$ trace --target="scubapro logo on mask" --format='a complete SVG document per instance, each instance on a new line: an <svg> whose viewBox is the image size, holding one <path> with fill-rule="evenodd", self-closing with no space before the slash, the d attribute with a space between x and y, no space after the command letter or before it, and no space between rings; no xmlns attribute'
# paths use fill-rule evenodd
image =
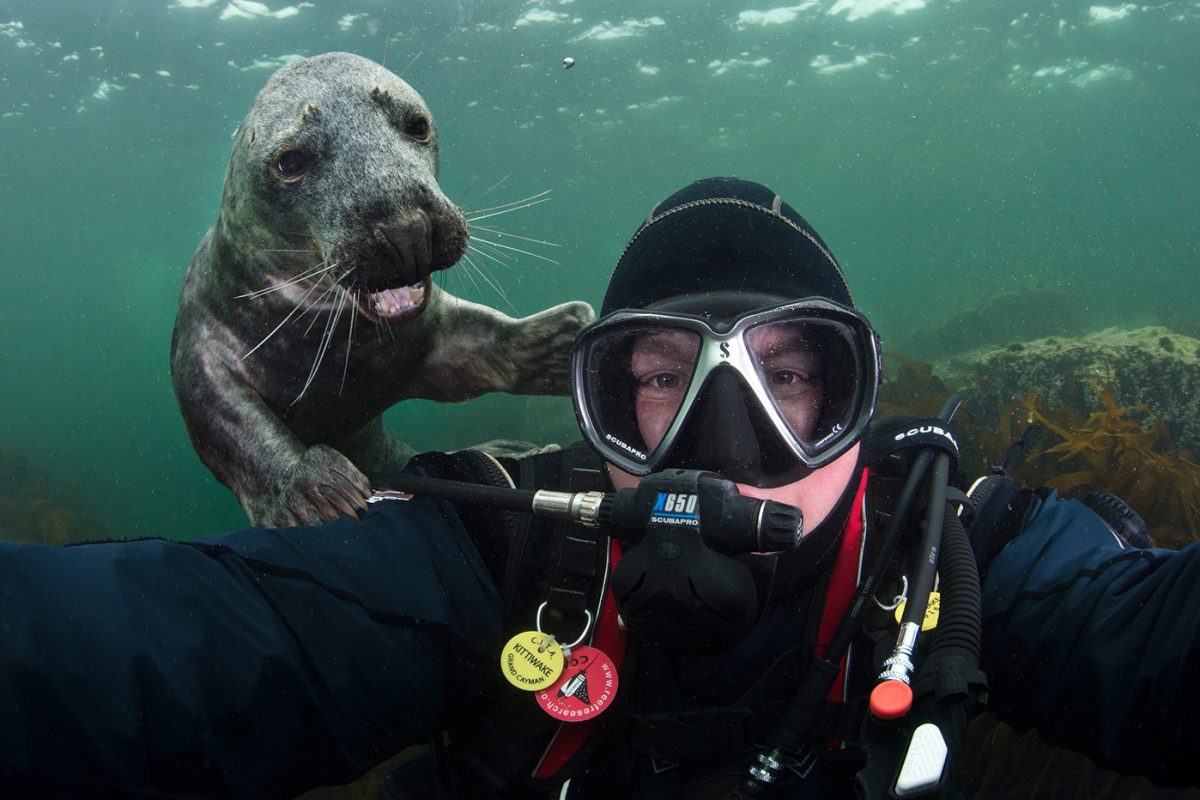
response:
<svg viewBox="0 0 1200 800"><path fill-rule="evenodd" d="M632 455L642 461L646 461L647 457L643 452L629 445L623 441L609 434L605 434L605 439L619 448Z"/></svg>
<svg viewBox="0 0 1200 800"><path fill-rule="evenodd" d="M694 527L699 527L700 523L697 507L698 503L698 495L691 493L665 492L659 492L655 504L650 521L656 523Z"/></svg>

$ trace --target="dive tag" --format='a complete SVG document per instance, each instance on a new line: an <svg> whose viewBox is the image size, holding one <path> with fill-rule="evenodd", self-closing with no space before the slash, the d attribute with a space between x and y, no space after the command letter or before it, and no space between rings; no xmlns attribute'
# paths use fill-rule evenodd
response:
<svg viewBox="0 0 1200 800"><path fill-rule="evenodd" d="M932 591L929 595L928 603L921 626L921 631L927 631L936 627L938 623L940 607L940 592L936 591ZM897 623L901 623L906 605L906 600L900 602L899 606L895 609L895 616Z"/></svg>
<svg viewBox="0 0 1200 800"><path fill-rule="evenodd" d="M528 691L538 691L554 684L563 672L564 657L562 648L551 634L534 630L520 633L511 638L501 652L501 670L507 680L517 688Z"/></svg>
<svg viewBox="0 0 1200 800"><path fill-rule="evenodd" d="M571 649L561 677L556 684L536 694L535 698L543 710L552 717L567 722L582 722L597 716L610 706L618 687L617 671L611 659L599 649L585 645Z"/></svg>

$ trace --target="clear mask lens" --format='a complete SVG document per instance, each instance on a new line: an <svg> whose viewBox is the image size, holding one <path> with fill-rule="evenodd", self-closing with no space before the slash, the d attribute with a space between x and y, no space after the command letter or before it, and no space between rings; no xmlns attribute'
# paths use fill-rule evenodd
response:
<svg viewBox="0 0 1200 800"><path fill-rule="evenodd" d="M761 389L760 398L768 401L796 444L808 455L815 456L852 426L860 406L861 388L866 378L860 371L864 362L856 333L843 323L834 320L806 319L769 322L749 328L744 337Z"/></svg>
<svg viewBox="0 0 1200 800"><path fill-rule="evenodd" d="M586 381L588 406L597 431L609 447L617 449L636 462L645 463L659 446L678 414L692 382L702 345L702 335L694 331L635 326L618 330L596 340L587 353Z"/></svg>

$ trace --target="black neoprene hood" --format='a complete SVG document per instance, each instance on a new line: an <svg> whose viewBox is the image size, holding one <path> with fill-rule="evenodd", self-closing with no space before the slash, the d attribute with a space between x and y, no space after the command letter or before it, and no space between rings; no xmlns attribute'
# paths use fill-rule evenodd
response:
<svg viewBox="0 0 1200 800"><path fill-rule="evenodd" d="M753 292L791 299L819 296L853 308L853 300L841 269L823 241L810 225L772 190L760 184L735 178L710 178L694 182L660 203L636 232L617 263L602 305L602 315L621 309L641 309L668 298L717 291Z"/></svg>

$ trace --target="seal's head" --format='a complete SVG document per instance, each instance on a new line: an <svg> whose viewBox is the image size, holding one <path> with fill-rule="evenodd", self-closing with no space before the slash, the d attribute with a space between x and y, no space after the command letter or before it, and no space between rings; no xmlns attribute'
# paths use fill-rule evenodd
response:
<svg viewBox="0 0 1200 800"><path fill-rule="evenodd" d="M431 272L453 265L465 251L468 235L463 213L443 195L437 183L438 139L433 117L419 94L397 76L370 60L347 53L330 53L289 64L273 75L260 92L238 132L227 175L217 233L224 241L256 244L242 276L251 290L290 283L284 295L295 300L321 281L327 286L333 277L338 285L322 303L342 301L333 292L347 292L362 313L373 319L399 320L420 313L429 297ZM308 296L310 301L324 291L322 287ZM313 274L297 280L310 267Z"/></svg>

